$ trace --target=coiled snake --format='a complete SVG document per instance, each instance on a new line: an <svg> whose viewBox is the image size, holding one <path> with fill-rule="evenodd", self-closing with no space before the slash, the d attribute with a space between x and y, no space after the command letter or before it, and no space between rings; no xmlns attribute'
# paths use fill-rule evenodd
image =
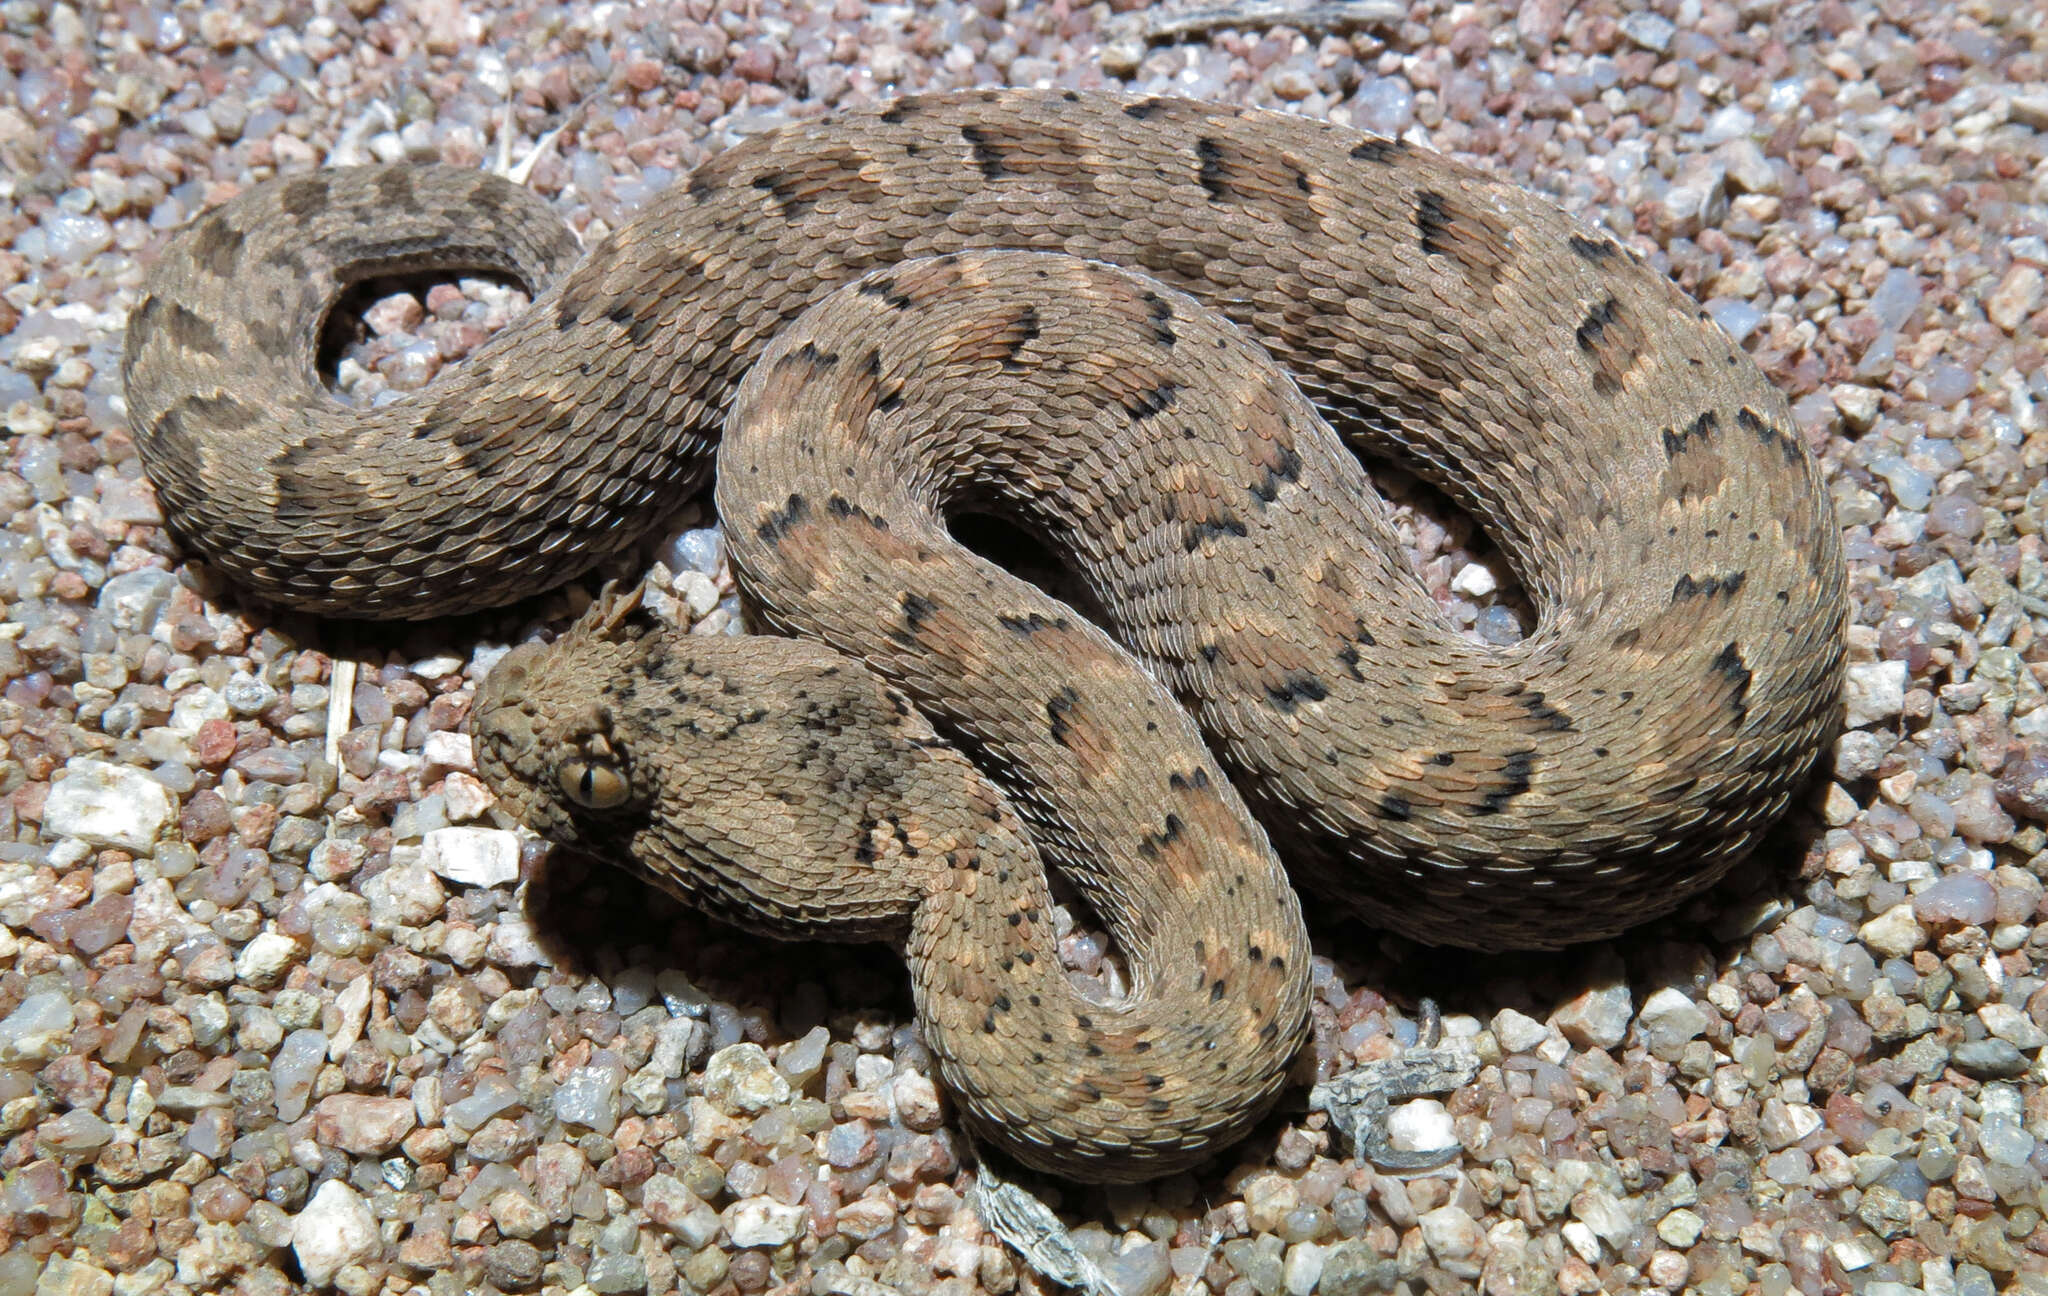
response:
<svg viewBox="0 0 2048 1296"><path fill-rule="evenodd" d="M788 126L718 154L585 254L535 197L490 176L424 165L323 172L265 183L195 222L168 247L130 321L125 368L132 425L179 539L264 598L327 615L415 618L506 602L580 573L649 529L717 466L735 573L763 623L796 639L703 639L658 630L610 595L556 645L515 650L485 683L472 720L481 766L511 809L547 835L626 861L729 918L770 932L904 941L927 1037L970 1123L1034 1165L1085 1179L1141 1179L1191 1162L1267 1108L1306 1029L1308 948L1295 898L1250 804L1313 893L1423 941L1489 947L1593 940L1676 906L1753 845L1815 761L1835 706L1845 600L1834 520L1783 399L1691 301L1629 253L1529 194L1408 145L1274 113L1169 100L1009 90L900 100ZM516 322L423 392L373 411L341 408L312 367L320 324L347 282L420 266L498 269L542 293ZM1492 649L1457 635L1417 581L1348 442L1417 465L1490 529L1541 609L1526 641ZM1057 962L1040 855L1072 876L1133 963L1129 1000L1100 1006L1075 995ZM948 518L994 512L1043 537L1101 605L1109 634L953 541ZM989 762L1005 797L934 731Z"/></svg>

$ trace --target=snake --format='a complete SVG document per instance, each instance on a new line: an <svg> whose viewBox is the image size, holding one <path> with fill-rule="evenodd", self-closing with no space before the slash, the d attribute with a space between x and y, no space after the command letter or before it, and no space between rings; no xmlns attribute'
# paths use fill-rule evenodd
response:
<svg viewBox="0 0 2048 1296"><path fill-rule="evenodd" d="M634 543L712 478L752 636L679 634L609 586L564 634L511 650L482 683L469 719L479 768L513 817L764 936L894 941L907 956L920 1026L967 1126L1029 1166L1079 1180L1136 1181L1187 1167L1252 1129L1282 1090L1311 1018L1310 945L1295 888L1426 946L1545 949L1604 938L1674 910L1750 852L1798 794L1837 722L1846 607L1838 534L1816 464L1781 393L1696 303L1630 248L1525 190L1411 143L1277 112L1161 97L1010 88L901 98L784 124L717 152L585 251L540 198L497 176L429 163L340 168L265 180L185 226L161 252L129 318L123 364L130 424L175 539L259 599L321 616L414 619L500 606L581 575ZM537 294L512 323L420 391L368 410L340 405L316 372L322 326L349 284L420 269L497 272ZM1408 562L1363 460L1395 460L1439 487L1495 540L1538 611L1525 638L1500 647L1461 634ZM1131 963L1123 994L1083 994L1061 968L1047 870L1066 876ZM1088 617L955 537L969 516L994 516L1040 541L1085 594Z"/></svg>

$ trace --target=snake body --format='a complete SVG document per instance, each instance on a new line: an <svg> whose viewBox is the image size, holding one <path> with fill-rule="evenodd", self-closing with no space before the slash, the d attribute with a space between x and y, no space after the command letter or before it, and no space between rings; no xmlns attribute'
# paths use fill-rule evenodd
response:
<svg viewBox="0 0 2048 1296"><path fill-rule="evenodd" d="M179 538L260 595L320 614L413 618L505 602L578 573L643 533L719 463L718 501L744 592L767 625L831 645L664 635L609 597L554 647L518 649L487 682L473 718L481 764L511 808L548 835L621 856L715 910L768 931L904 940L927 1034L969 1121L1035 1165L1084 1178L1139 1178L1184 1164L1265 1110L1306 1027L1307 946L1296 904L1249 803L1307 884L1372 921L1433 943L1542 947L1601 937L1668 910L1721 875L1782 812L1828 736L1842 664L1845 599L1833 516L1782 397L1691 301L1628 252L1527 193L1411 146L1275 113L1177 101L1014 90L900 100L777 129L715 156L584 255L536 199L495 178L436 167L346 169L265 183L197 221L168 246L131 318L125 366L132 427ZM312 369L320 322L348 281L425 265L499 269L544 292L522 317L423 393L368 412L337 406ZM1385 510L1346 444L1413 464L1488 527L1541 609L1532 634L1502 650L1459 637L1401 558ZM1067 989L1053 958L1040 854L1071 875L1133 959L1132 997L1097 1007ZM948 518L997 512L1046 539L1102 607L1110 636L950 539ZM1002 791L933 738L938 731L991 758Z"/></svg>

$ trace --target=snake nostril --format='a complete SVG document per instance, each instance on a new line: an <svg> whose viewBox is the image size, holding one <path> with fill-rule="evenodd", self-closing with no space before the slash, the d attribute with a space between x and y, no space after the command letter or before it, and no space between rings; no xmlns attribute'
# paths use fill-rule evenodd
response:
<svg viewBox="0 0 2048 1296"><path fill-rule="evenodd" d="M496 744L515 749L532 741L532 726L528 719L519 711L498 707L477 714L472 723L472 734L488 745Z"/></svg>

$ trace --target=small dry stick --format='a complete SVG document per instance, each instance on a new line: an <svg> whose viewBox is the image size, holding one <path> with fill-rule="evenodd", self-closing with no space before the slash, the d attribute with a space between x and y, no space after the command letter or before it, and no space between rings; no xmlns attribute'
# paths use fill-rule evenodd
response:
<svg viewBox="0 0 2048 1296"><path fill-rule="evenodd" d="M1396 25L1406 20L1408 6L1398 0L1239 0L1235 3L1195 8L1151 7L1143 11L1136 31L1149 42L1158 43L1205 35L1218 29L1287 26L1306 32L1326 33Z"/></svg>
<svg viewBox="0 0 2048 1296"><path fill-rule="evenodd" d="M1103 69L1113 75L1134 75L1148 46L1204 36L1219 29L1258 29L1284 25L1308 33L1346 32L1368 27L1390 27L1405 20L1407 8L1400 0L1238 0L1234 3L1196 7L1151 7L1127 16L1100 52Z"/></svg>

